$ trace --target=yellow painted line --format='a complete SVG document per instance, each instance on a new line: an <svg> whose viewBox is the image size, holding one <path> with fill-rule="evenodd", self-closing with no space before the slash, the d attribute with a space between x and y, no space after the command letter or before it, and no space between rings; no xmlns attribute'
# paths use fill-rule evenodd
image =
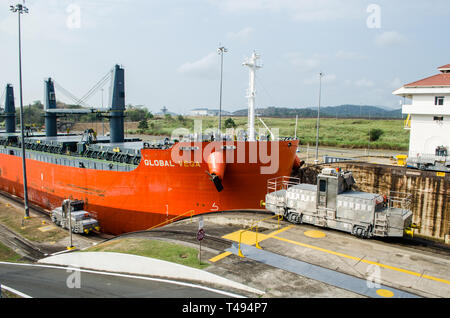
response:
<svg viewBox="0 0 450 318"><path fill-rule="evenodd" d="M423 275L419 273L413 271L407 270L384 264L367 260L341 253L329 250L315 246L283 238L276 236L272 236L272 238L287 242L293 244L313 249L334 255L358 261L369 264L377 265L377 266L411 275L428 279L448 284L450 284L450 281L428 275Z"/></svg>
<svg viewBox="0 0 450 318"><path fill-rule="evenodd" d="M272 238L276 239L290 243L301 246L317 250L331 254L338 256L349 258L354 260L361 261L361 258L357 257L350 256L342 253L336 252L318 247L303 243L283 238L276 236L272 236Z"/></svg>
<svg viewBox="0 0 450 318"><path fill-rule="evenodd" d="M218 255L210 259L209 260L209 261L214 262L216 262L232 254L231 252L225 252L223 253Z"/></svg>
<svg viewBox="0 0 450 318"><path fill-rule="evenodd" d="M258 242L263 241L287 230L293 227L293 225L291 225L266 235L267 234L258 233L257 237L255 232L244 230L240 230L221 237L227 239L237 242L238 243L242 232L241 243L248 245L252 245L256 244L256 238ZM212 262L216 262L232 254L231 252L224 252L208 260Z"/></svg>
<svg viewBox="0 0 450 318"><path fill-rule="evenodd" d="M450 284L450 281L443 279L438 278L431 276L427 275L423 275L422 277L428 279L433 280L444 283L449 284Z"/></svg>
<svg viewBox="0 0 450 318"><path fill-rule="evenodd" d="M288 226L284 228L278 230L268 234L267 237L267 238L271 238L281 233L294 227L294 225L289 225L291 226Z"/></svg>

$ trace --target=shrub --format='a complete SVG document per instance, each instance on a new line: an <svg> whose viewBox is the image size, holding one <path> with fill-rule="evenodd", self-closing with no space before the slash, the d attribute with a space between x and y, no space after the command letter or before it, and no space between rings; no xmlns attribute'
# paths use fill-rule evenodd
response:
<svg viewBox="0 0 450 318"><path fill-rule="evenodd" d="M381 136L384 132L383 130L379 129L373 129L372 131L371 129L369 133L370 141L377 141Z"/></svg>
<svg viewBox="0 0 450 318"><path fill-rule="evenodd" d="M148 125L147 120L143 119L145 120L141 120L138 125L138 129L145 130L143 129L148 129Z"/></svg>
<svg viewBox="0 0 450 318"><path fill-rule="evenodd" d="M237 125L236 124L232 118L229 118L225 121L224 126L225 124L225 128L236 128Z"/></svg>

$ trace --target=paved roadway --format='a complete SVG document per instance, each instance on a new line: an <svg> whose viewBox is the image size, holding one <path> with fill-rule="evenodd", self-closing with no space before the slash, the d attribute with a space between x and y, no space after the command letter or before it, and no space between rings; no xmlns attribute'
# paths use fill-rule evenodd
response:
<svg viewBox="0 0 450 318"><path fill-rule="evenodd" d="M208 298L241 297L238 295L192 284L154 278L115 274L81 270L80 272L63 267L8 263L0 262L0 283L31 297L36 298L81 298L85 297L94 298L126 298L130 297L135 298Z"/></svg>

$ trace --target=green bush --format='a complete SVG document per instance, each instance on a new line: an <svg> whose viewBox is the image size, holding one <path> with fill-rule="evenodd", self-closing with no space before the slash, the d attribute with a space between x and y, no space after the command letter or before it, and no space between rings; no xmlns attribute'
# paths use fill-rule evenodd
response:
<svg viewBox="0 0 450 318"><path fill-rule="evenodd" d="M380 129L373 129L369 131L370 142L371 141L376 141L383 135L384 131Z"/></svg>
<svg viewBox="0 0 450 318"><path fill-rule="evenodd" d="M236 128L237 125L236 124L232 118L229 118L225 121L224 126L225 124L225 128Z"/></svg>
<svg viewBox="0 0 450 318"><path fill-rule="evenodd" d="M148 129L148 125L147 120L143 119L145 120L141 120L138 125L138 129L145 130L143 129Z"/></svg>

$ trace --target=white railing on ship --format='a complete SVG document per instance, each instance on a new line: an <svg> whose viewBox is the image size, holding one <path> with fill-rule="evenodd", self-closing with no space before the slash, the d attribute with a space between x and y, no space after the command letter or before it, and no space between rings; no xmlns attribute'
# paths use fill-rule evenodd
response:
<svg viewBox="0 0 450 318"><path fill-rule="evenodd" d="M282 177L272 178L274 179L269 179L267 183L267 193L269 193L281 190L285 190L291 186L300 184L300 180L299 178L284 176L280 176Z"/></svg>

